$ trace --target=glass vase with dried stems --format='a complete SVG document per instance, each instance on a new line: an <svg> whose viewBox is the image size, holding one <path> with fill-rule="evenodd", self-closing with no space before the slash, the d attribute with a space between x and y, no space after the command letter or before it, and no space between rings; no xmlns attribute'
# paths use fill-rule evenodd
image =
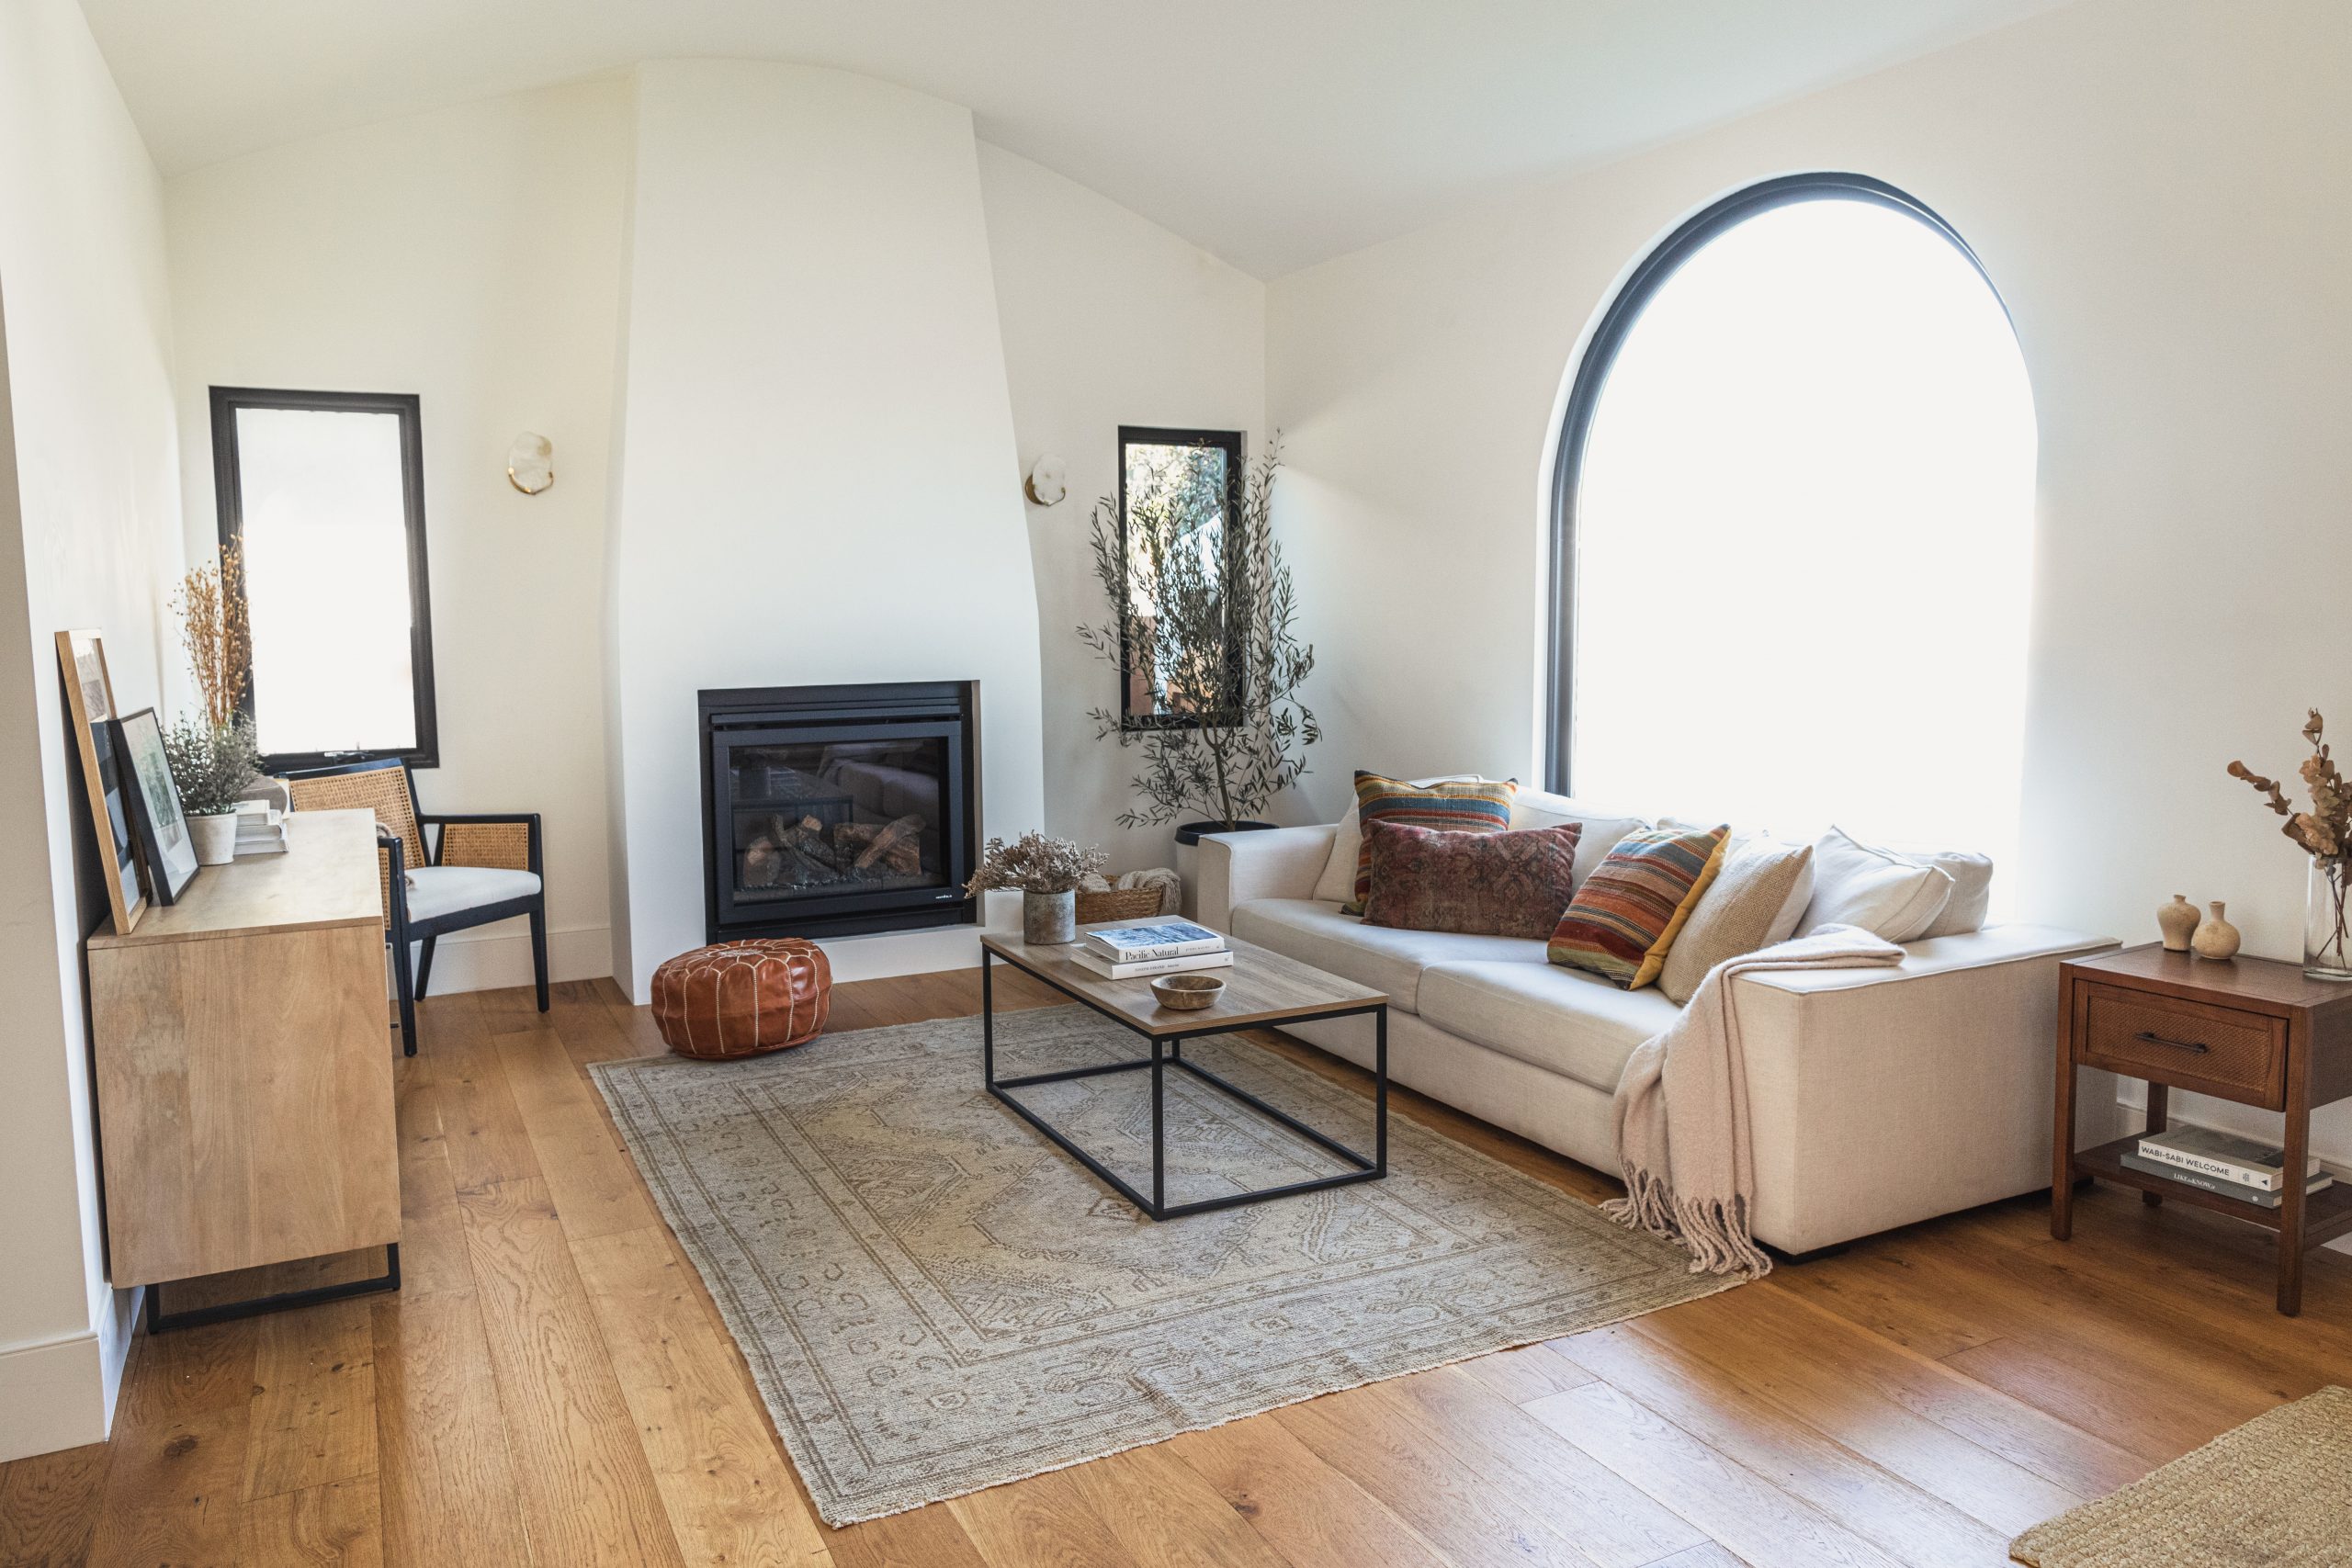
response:
<svg viewBox="0 0 2352 1568"><path fill-rule="evenodd" d="M2319 710L2311 709L2301 735L2313 750L2298 771L2311 795L2311 810L2297 811L2276 781L2253 773L2241 761L2232 761L2227 771L2262 794L2272 811L2288 819L2280 831L2308 855L2303 947L2305 974L2312 978L2339 982L2352 981L2352 921L2347 921L2347 871L2352 869L2352 798L2324 739L2324 721Z"/></svg>

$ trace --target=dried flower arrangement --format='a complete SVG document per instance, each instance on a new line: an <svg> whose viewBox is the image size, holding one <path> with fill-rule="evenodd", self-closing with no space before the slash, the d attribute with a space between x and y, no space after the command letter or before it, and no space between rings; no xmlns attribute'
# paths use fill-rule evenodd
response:
<svg viewBox="0 0 2352 1568"><path fill-rule="evenodd" d="M989 890L1018 890L1025 893L1056 894L1076 890L1088 875L1100 870L1108 860L1101 847L1081 847L1074 842L1032 830L1009 845L997 837L987 840L978 869L965 888L973 897Z"/></svg>
<svg viewBox="0 0 2352 1568"><path fill-rule="evenodd" d="M172 602L182 626L182 641L200 700L200 714L175 719L165 737L165 753L185 809L193 817L218 816L233 810L238 797L259 773L258 745L251 717L240 711L251 669L251 641L239 555L234 547L223 547L216 562L188 570Z"/></svg>
<svg viewBox="0 0 2352 1568"><path fill-rule="evenodd" d="M216 728L228 726L236 719L251 670L251 641L239 553L233 546L221 547L217 562L187 571L172 604L182 622L182 640L201 700L205 718Z"/></svg>
<svg viewBox="0 0 2352 1568"><path fill-rule="evenodd" d="M2242 761L2233 761L2226 771L2263 795L2271 810L2287 820L2280 831L2310 857L2312 869L2305 938L2306 971L2330 978L2352 977L2352 929L2347 928L2347 863L2352 861L2352 797L2324 739L2324 718L2318 710L2312 709L2301 735L2314 749L2298 771L2311 796L2312 810L2299 812L2276 781L2253 773Z"/></svg>

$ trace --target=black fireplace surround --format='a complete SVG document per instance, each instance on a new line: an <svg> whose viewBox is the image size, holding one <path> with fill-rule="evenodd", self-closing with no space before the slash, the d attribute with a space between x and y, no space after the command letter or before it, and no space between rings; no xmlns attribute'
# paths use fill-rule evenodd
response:
<svg viewBox="0 0 2352 1568"><path fill-rule="evenodd" d="M707 690L699 693L707 938L838 935L976 923L978 903L963 891L974 870L978 807L978 683L951 682Z"/></svg>

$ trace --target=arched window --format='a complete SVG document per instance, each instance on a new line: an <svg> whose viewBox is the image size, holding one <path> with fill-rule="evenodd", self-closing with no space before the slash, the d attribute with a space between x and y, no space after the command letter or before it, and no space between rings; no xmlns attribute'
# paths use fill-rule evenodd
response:
<svg viewBox="0 0 2352 1568"><path fill-rule="evenodd" d="M1834 821L1862 837L1980 850L2004 860L2015 843L2030 607L2036 439L2030 389L2008 315L1973 254L1940 218L1898 190L1855 175L1802 175L1746 189L1691 219L1642 262L1597 324L1570 388L1555 469L1551 787L1648 812L1714 813L1791 835Z"/></svg>

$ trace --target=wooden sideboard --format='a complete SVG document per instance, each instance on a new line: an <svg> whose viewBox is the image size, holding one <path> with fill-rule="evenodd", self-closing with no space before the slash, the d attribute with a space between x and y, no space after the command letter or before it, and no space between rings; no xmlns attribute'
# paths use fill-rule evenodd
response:
<svg viewBox="0 0 2352 1568"><path fill-rule="evenodd" d="M379 1246L388 1248L385 1278L327 1288L326 1294L397 1286L401 1211L375 818L364 810L291 814L286 852L202 869L175 906L149 908L129 936L105 926L87 944L110 1279L119 1287L162 1283ZM202 1321L321 1296L297 1292L182 1315ZM150 1326L175 1326L157 1300Z"/></svg>

